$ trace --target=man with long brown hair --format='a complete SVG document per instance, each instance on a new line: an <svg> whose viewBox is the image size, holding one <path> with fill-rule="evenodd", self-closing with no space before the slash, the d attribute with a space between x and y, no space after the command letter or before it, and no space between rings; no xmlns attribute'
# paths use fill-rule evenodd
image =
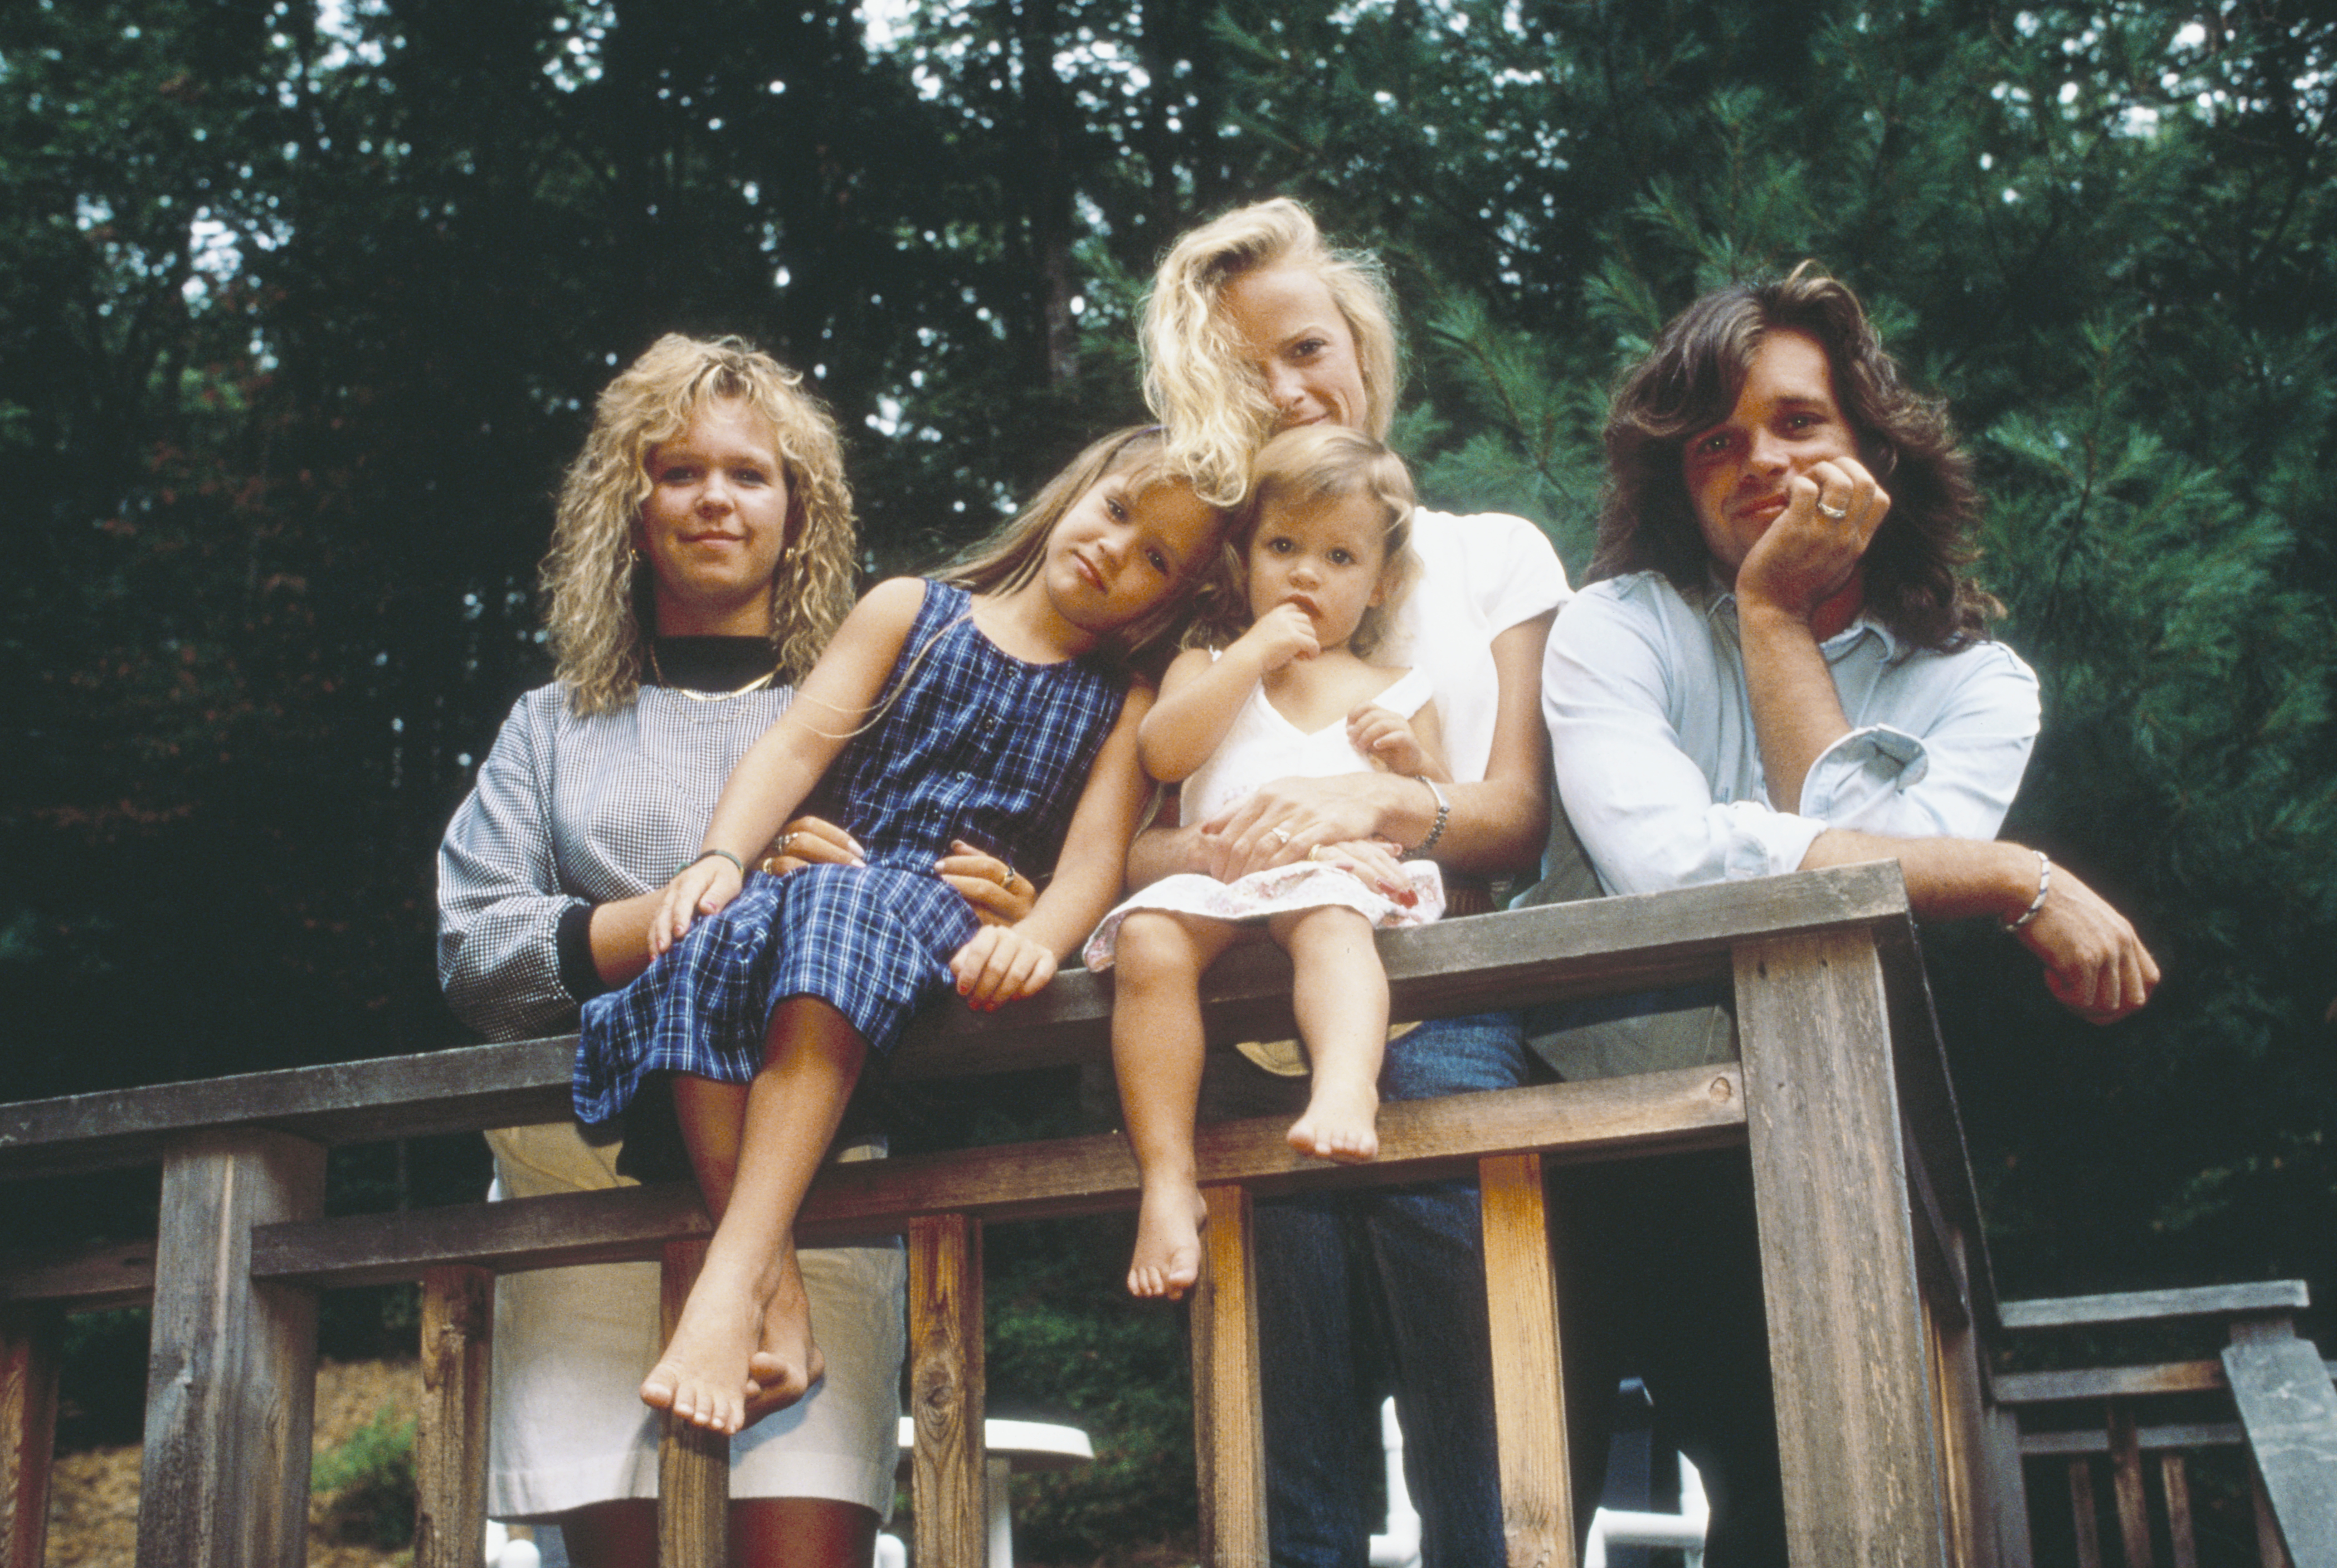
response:
<svg viewBox="0 0 2337 1568"><path fill-rule="evenodd" d="M1590 583L1560 614L1547 647L1543 694L1560 797L1549 876L1529 902L1635 893L1874 859L1898 860L1916 914L1929 920L1992 916L2042 963L2051 993L2079 1015L2107 1024L2144 1004L2159 973L2125 916L2043 852L1994 838L2024 770L2039 723L2036 677L1985 629L1999 606L1970 577L1979 501L1942 407L1908 390L1851 290L1806 264L1784 279L1709 292L1676 318L1616 389L1605 433L1609 475ZM1698 1464L1712 1502L1711 1568L1784 1561L1784 1524L1749 1179L1740 1151L1564 1172L1558 1206L1569 1216L1569 1376L1603 1388L1628 1371L1647 1378L1659 1434ZM1569 1079L1703 1063L1735 1055L1724 986L1561 1009L1536 1024L1534 1045ZM1596 1503L1604 1402L1580 1399L1574 1445L1583 1510Z"/></svg>

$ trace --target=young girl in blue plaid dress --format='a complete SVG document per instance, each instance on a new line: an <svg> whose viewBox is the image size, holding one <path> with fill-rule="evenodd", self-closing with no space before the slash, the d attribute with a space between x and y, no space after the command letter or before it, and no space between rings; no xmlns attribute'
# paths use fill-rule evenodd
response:
<svg viewBox="0 0 2337 1568"><path fill-rule="evenodd" d="M763 1409L797 1398L823 1371L796 1264L792 1223L869 1052L888 1053L917 1004L951 982L970 1004L988 1010L1041 989L1113 899L1149 787L1136 759L1136 732L1150 694L1128 695L1124 654L1167 627L1194 569L1215 553L1223 518L1164 467L1156 428L1124 432L1094 445L1048 486L990 553L944 583L897 578L877 585L848 615L783 718L746 754L723 791L696 860L670 882L651 927L659 961L629 988L586 1005L575 1082L576 1112L589 1124L621 1113L647 1073L671 1073L676 1118L717 1230L667 1351L641 1385L644 1402L719 1432L739 1430L751 1397ZM952 839L973 839L1014 865L1057 865L1054 877L1024 920L986 927L933 870ZM745 879L744 867L826 777L824 804L864 847L865 863Z"/></svg>

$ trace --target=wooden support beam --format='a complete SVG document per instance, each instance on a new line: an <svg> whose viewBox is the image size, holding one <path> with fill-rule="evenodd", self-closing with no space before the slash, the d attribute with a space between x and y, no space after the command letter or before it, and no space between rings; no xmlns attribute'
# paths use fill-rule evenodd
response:
<svg viewBox="0 0 2337 1568"><path fill-rule="evenodd" d="M171 1151L163 1166L136 1560L140 1568L296 1568L305 1557L316 1352L316 1292L304 1287L257 1283L249 1276L249 1235L257 1223L314 1218L322 1208L324 1146L280 1133L246 1131L191 1135Z"/></svg>
<svg viewBox="0 0 2337 1568"><path fill-rule="evenodd" d="M424 1391L416 1439L416 1521L414 1568L481 1568L484 1553L494 1275L481 1269L453 1267L430 1269L423 1278L419 1347Z"/></svg>
<svg viewBox="0 0 2337 1568"><path fill-rule="evenodd" d="M2169 1523L2171 1568L2197 1568L2195 1536L2189 1497L2186 1461L2181 1454L2169 1452L2160 1455L2160 1466Z"/></svg>
<svg viewBox="0 0 2337 1568"><path fill-rule="evenodd" d="M2089 1459L2080 1456L2069 1460L2068 1479L2078 1568L2101 1568L2099 1537Z"/></svg>
<svg viewBox="0 0 2337 1568"><path fill-rule="evenodd" d="M1790 1553L1796 1565L1875 1562L1929 1568L1943 1563L1946 1542L1936 1484L1937 1460L1900 1116L1887 1025L1890 1003L1874 937L1863 930L1745 942L1736 949L1736 987Z"/></svg>
<svg viewBox="0 0 2337 1568"><path fill-rule="evenodd" d="M2097 1326L2195 1317L2223 1317L2303 1310L2310 1303L2306 1282L2293 1279L2247 1282L2234 1285L2004 1301L1998 1308L1999 1321L2008 1331Z"/></svg>
<svg viewBox="0 0 2337 1568"><path fill-rule="evenodd" d="M2261 1482L2289 1559L2299 1568L2337 1568L2337 1392L2313 1343L2279 1330L2248 1334L2242 1329L2222 1355Z"/></svg>
<svg viewBox="0 0 2337 1568"><path fill-rule="evenodd" d="M2154 1568L2155 1561L2149 1527L2141 1455L2131 1406L2120 1404L2109 1407L2107 1427L2112 1468L2113 1494L2127 1568Z"/></svg>
<svg viewBox="0 0 2337 1568"><path fill-rule="evenodd" d="M0 1308L0 1568L41 1568L44 1559L49 1487L54 1454L62 1335L61 1314L43 1308Z"/></svg>
<svg viewBox="0 0 2337 1568"><path fill-rule="evenodd" d="M1558 1298L1550 1249L1542 1162L1537 1154L1491 1156L1480 1161L1480 1190L1501 1495L1510 1568L1573 1568L1575 1537L1563 1384L1557 1326Z"/></svg>
<svg viewBox="0 0 2337 1568"><path fill-rule="evenodd" d="M2020 1405L2214 1391L2228 1387L2228 1377L2220 1361L2202 1360L2186 1362L2029 1373L1998 1374L1992 1380L1992 1396L2000 1405Z"/></svg>
<svg viewBox="0 0 2337 1568"><path fill-rule="evenodd" d="M908 1229L909 1313L911 1404L915 1433L913 1480L916 1562L924 1568L983 1568L987 1546L983 1276L980 1222L962 1213L914 1219Z"/></svg>
<svg viewBox="0 0 2337 1568"><path fill-rule="evenodd" d="M660 1451L658 1521L660 1568L728 1568L729 1436L668 1413L662 1418ZM670 1341L709 1249L703 1240L687 1240L669 1243L662 1256L660 1272L661 1338Z"/></svg>
<svg viewBox="0 0 2337 1568"><path fill-rule="evenodd" d="M1208 1210L1204 1266L1190 1308L1195 1430L1200 1498L1200 1559L1214 1568L1266 1568L1269 1553L1263 1413L1259 1394L1253 1207L1249 1191L1238 1185L1215 1185L1203 1189Z"/></svg>

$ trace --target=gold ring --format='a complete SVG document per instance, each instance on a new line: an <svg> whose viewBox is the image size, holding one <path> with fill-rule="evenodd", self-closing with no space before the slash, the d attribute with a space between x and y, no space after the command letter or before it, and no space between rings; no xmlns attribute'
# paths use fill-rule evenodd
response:
<svg viewBox="0 0 2337 1568"><path fill-rule="evenodd" d="M1013 889L1018 876L1012 865L1004 865L1003 873L1000 879L1002 888L1011 893Z"/></svg>
<svg viewBox="0 0 2337 1568"><path fill-rule="evenodd" d="M1327 845L1317 844L1309 848L1307 858L1310 861L1327 862L1331 860L1332 857Z"/></svg>

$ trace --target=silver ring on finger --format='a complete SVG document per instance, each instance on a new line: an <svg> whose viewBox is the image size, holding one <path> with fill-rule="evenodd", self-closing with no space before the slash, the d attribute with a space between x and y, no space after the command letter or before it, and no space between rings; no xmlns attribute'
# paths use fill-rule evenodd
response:
<svg viewBox="0 0 2337 1568"><path fill-rule="evenodd" d="M1831 519L1839 520L1846 516L1849 509L1846 505L1840 506L1830 506L1821 500L1817 503L1817 510L1823 514Z"/></svg>
<svg viewBox="0 0 2337 1568"><path fill-rule="evenodd" d="M1291 833L1285 828L1276 828L1266 834L1264 841L1268 848L1278 850L1289 842L1292 837Z"/></svg>

